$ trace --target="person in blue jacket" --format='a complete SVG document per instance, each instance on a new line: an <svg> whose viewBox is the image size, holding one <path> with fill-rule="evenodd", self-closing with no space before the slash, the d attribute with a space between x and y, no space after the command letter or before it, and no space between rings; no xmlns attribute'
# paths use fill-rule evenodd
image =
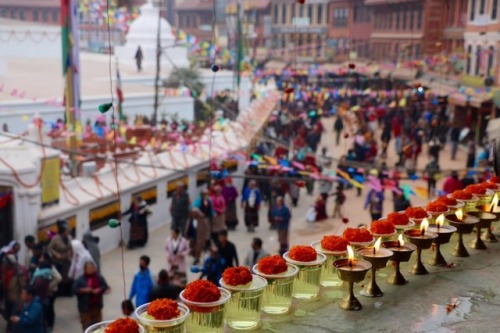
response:
<svg viewBox="0 0 500 333"><path fill-rule="evenodd" d="M36 292L33 288L29 287L23 289L21 296L23 303L21 310L16 315L11 317L11 321L14 325L14 331L17 333L47 333L44 317L43 306L38 297L36 297Z"/></svg>
<svg viewBox="0 0 500 333"><path fill-rule="evenodd" d="M223 271L225 267L225 260L221 256L216 246L212 246L209 251L210 255L206 258L204 264L202 268L195 266L191 266L191 273L200 273L201 271L200 279L206 278L209 281L219 286L219 280L221 279Z"/></svg>
<svg viewBox="0 0 500 333"><path fill-rule="evenodd" d="M153 288L154 282L150 269L149 271L150 258L144 255L140 257L139 265L140 271L135 275L131 289L129 299L132 300L135 298L136 308L144 304L148 303L148 298L149 294Z"/></svg>

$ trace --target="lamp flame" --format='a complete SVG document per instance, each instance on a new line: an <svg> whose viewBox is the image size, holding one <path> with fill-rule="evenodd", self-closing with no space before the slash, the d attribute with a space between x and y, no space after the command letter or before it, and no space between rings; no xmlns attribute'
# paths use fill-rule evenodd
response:
<svg viewBox="0 0 500 333"><path fill-rule="evenodd" d="M400 246L404 246L405 243L403 238L403 234L400 234L398 238L398 245Z"/></svg>
<svg viewBox="0 0 500 333"><path fill-rule="evenodd" d="M377 241L375 242L374 247L374 254L378 253L381 245L382 237L379 237Z"/></svg>
<svg viewBox="0 0 500 333"><path fill-rule="evenodd" d="M421 235L424 236L425 232L427 229L429 225L429 223L427 219L428 218L424 218L422 222L421 223L420 227Z"/></svg>
<svg viewBox="0 0 500 333"><path fill-rule="evenodd" d="M497 210L499 200L498 195L499 194L495 194L495 195L490 205L489 210L491 212L493 212Z"/></svg>
<svg viewBox="0 0 500 333"><path fill-rule="evenodd" d="M443 226L445 218L444 214L439 215L436 219L436 223L438 227L439 228Z"/></svg>
<svg viewBox="0 0 500 333"><path fill-rule="evenodd" d="M462 209L458 209L455 213L456 216L459 221L462 221L464 216L463 210Z"/></svg>
<svg viewBox="0 0 500 333"><path fill-rule="evenodd" d="M349 245L347 246L348 256L348 263L350 267L352 267L354 260L354 252L351 246Z"/></svg>

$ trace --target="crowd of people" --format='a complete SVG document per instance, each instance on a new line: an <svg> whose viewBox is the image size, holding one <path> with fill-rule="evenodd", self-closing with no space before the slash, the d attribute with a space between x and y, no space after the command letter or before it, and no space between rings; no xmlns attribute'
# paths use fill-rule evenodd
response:
<svg viewBox="0 0 500 333"><path fill-rule="evenodd" d="M457 157L462 130L441 105L435 105L419 92L386 94L383 98L371 95L334 96L323 93L321 83L309 83L307 78L295 78L295 84L290 84L290 78L275 75L275 79L284 95L279 108L273 113L251 154L242 188L235 187L231 176L222 172L222 166L212 163L210 182L196 198L191 198L182 182L176 184L169 209L171 231L164 244L165 264L157 276L150 270L151 259L146 253L140 257L138 272L134 275L128 297L122 304L123 314L132 316L134 308L158 298L166 297L175 299L186 284L188 270L217 284L225 268L240 265L251 267L268 254L261 239L253 234L262 227L261 215L267 216L268 228L275 232L281 255L288 250L293 209L300 205L301 194L315 195L314 204L307 213L306 220L313 223L325 221L330 217L346 222L344 207L348 190L354 190L359 197L363 194L363 187L367 187L365 205L373 221L382 217L386 185L391 184L395 211L403 210L412 205L398 183L403 178L423 177L427 181L429 198L440 192L450 193L476 181L488 178L488 173L467 172L461 180L458 172L451 172L442 189L437 188L436 181L443 173L439 163L444 145L450 142L452 161ZM76 295L82 329L102 320L103 296L110 288L102 274L98 238L87 232L80 241L71 237L71 229L67 221L57 221L58 232L45 242L37 242L33 235L25 238L26 258L19 258L20 243L14 241L0 250L0 311L7 322L7 332L26 333L44 333L53 330L55 319L54 305L57 297ZM152 212L146 201L135 195L128 209L120 215L130 222L129 249L143 249L148 243L148 217ZM477 154L473 132L467 146L467 168L488 165L488 148ZM238 255L236 246L230 239L231 231L246 227L250 248L243 258ZM331 146L320 147L325 128L323 117L334 117L333 126L335 141ZM387 164L392 142L398 160L393 167ZM429 161L424 167L419 161L424 148L428 148ZM346 152L337 160L332 157L333 145ZM328 200L333 200L333 211L327 212ZM353 145L340 147L342 138ZM187 257L192 257L193 266L188 268Z"/></svg>

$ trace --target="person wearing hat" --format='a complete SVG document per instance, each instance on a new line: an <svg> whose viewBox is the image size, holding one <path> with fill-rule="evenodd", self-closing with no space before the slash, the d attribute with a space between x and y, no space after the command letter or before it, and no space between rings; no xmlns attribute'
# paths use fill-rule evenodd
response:
<svg viewBox="0 0 500 333"><path fill-rule="evenodd" d="M130 236L128 246L129 249L133 249L135 247L141 247L145 246L148 240L148 224L147 217L151 212L148 205L146 201L143 200L141 196L138 195L134 197L132 202L128 210L122 213L122 217L130 214L129 222L131 223L130 232Z"/></svg>
<svg viewBox="0 0 500 333"><path fill-rule="evenodd" d="M176 185L176 189L173 195L170 207L170 211L172 222L171 229L179 229L184 236L186 232L186 225L189 218L189 213L190 209L191 201L188 194L186 193L184 183L180 181Z"/></svg>
<svg viewBox="0 0 500 333"><path fill-rule="evenodd" d="M54 264L63 278L59 286L59 294L67 296L71 295L71 289L72 281L68 275L71 263L72 251L72 246L71 244L72 238L70 234L70 228L68 224L65 220L59 220L55 223L57 224L58 232L51 240L47 249L53 259Z"/></svg>

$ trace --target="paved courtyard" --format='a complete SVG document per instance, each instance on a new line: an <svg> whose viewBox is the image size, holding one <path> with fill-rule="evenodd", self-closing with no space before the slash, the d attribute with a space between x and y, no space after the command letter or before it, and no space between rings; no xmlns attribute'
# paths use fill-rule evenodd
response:
<svg viewBox="0 0 500 333"><path fill-rule="evenodd" d="M390 286L383 281L392 268L388 267L379 272L379 284L385 292L385 297L374 299L359 297L365 308L359 312L346 312L338 308L338 301L343 296L340 288L322 289L320 300L313 302L295 302L289 315L274 317L264 316L262 331L275 332L399 332L403 331L420 332L468 332L481 329L485 332L496 332L500 321L497 315L500 304L500 300L497 295L500 291L497 281L500 271L497 258L500 253L500 244L494 244L486 251L471 251L472 258L458 259L449 256L449 247L444 247L443 254L455 264L455 268L429 268L431 274L427 276L411 276L407 273L409 264L402 264L402 271L411 282L406 286ZM357 197L355 191L349 189L345 206L345 215L350 221L345 225L338 218L315 224L307 224L305 217L307 209L313 203L314 197L301 193L299 207L292 210L291 244L308 244L326 234L341 234L346 227L355 227L362 223L370 223L369 213L363 209L366 189L361 197ZM105 297L104 319L112 319L121 315L120 304L125 297L124 293L121 264L121 251L117 249L104 255L102 259L103 274L112 288ZM143 253L152 257L151 270L156 273L165 267L164 244L169 228L165 226L153 232L146 248L124 252L126 292L127 296L132 278L138 268L138 259ZM261 224L254 233L250 234L241 226L228 237L236 244L240 260L243 260L250 247L252 237L258 236L263 239L265 248L270 252L276 252L278 248L276 232L269 230L265 210L261 210ZM76 305L76 298L60 298L56 303L57 317L54 333L79 332L80 328ZM323 136L323 145L328 147L336 158L344 153L344 142L338 147L333 147L332 119L324 121L328 132ZM465 164L465 153L461 153L456 161L450 161L448 148L441 155L441 168L463 168ZM384 206L384 215L392 211L392 195L388 191ZM446 314L446 305L454 301L458 306L450 313ZM426 200L412 196L412 205L424 204ZM387 165L394 165L393 141ZM424 153L418 164L421 169L425 166L427 159ZM419 179L416 184L425 188L425 183ZM327 209L330 215L333 209L331 201ZM424 260L429 257L431 251L425 251ZM195 275L189 274L189 280L196 279ZM189 257L188 266L193 261ZM356 294L361 289L357 285ZM456 241L455 235L451 242Z"/></svg>

